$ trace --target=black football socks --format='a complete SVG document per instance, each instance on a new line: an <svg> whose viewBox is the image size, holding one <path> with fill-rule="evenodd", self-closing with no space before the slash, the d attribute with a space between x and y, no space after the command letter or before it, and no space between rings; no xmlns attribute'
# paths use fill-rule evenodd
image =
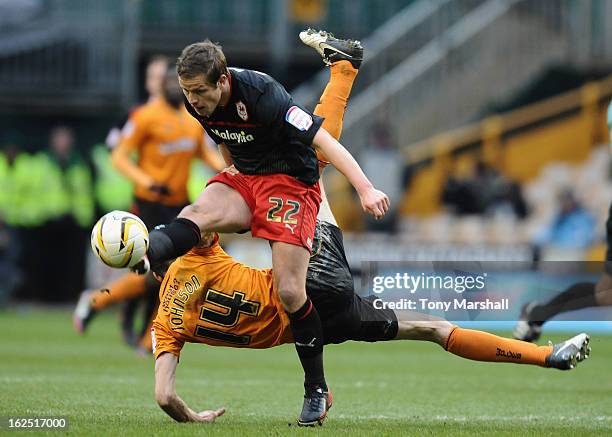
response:
<svg viewBox="0 0 612 437"><path fill-rule="evenodd" d="M188 219L182 218L177 218L169 224L157 226L149 235L149 248L147 253L151 266L182 256L199 243L201 236L199 228L195 223Z"/></svg>
<svg viewBox="0 0 612 437"><path fill-rule="evenodd" d="M324 374L323 361L323 331L319 314L309 298L308 297L303 306L294 313L288 314L293 335L296 349L305 374L305 381L304 385L307 393L320 388L327 390Z"/></svg>
<svg viewBox="0 0 612 437"><path fill-rule="evenodd" d="M528 315L528 320L542 324L553 317L558 314L583 308L597 306L595 298L595 283L588 283L577 283L572 285L564 291L556 296L547 303L539 305L535 305Z"/></svg>

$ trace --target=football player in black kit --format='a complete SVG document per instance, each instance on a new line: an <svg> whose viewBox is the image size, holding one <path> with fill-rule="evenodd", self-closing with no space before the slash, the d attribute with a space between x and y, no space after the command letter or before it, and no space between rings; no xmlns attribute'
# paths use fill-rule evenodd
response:
<svg viewBox="0 0 612 437"><path fill-rule="evenodd" d="M253 236L269 240L272 247L272 258L275 284L282 304L288 315L298 355L305 373L305 397L298 424L311 425L322 422L326 415L330 396L323 372L323 335L320 316L305 292L306 275L314 233L317 214L321 200L317 151L347 177L359 195L363 209L379 219L388 211L389 197L374 188L348 151L321 127L323 120L295 102L279 83L265 73L228 67L220 46L208 40L186 46L177 62L177 69L187 108L218 144L228 165L234 165L239 173L223 172L211 179L196 202L185 208L173 222L151 233L149 250L143 264L149 262L154 267L184 254L198 243L202 232L238 232L250 229ZM358 42L334 38L322 32L316 42L324 58L329 62L344 60L357 64L361 62L363 50Z"/></svg>
<svg viewBox="0 0 612 437"><path fill-rule="evenodd" d="M523 306L520 318L513 332L513 336L520 340L533 342L538 340L541 334L544 323L558 314L590 307L612 306L612 205L611 203L606 224L607 248L605 262L605 270L598 282L583 282L573 284L565 290L547 302L543 303L532 301ZM607 121L610 134L610 148L612 152L612 102L609 103L607 114Z"/></svg>

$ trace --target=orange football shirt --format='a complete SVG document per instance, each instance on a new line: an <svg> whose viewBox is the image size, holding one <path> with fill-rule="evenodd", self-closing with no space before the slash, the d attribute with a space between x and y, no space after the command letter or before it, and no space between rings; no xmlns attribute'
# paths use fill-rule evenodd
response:
<svg viewBox="0 0 612 437"><path fill-rule="evenodd" d="M268 348L293 341L288 318L273 287L273 272L269 269L263 270L251 268L236 261L223 251L216 241L210 248L196 248L176 260L170 267L160 288L160 305L152 327L153 349L156 358L164 351L178 356L185 342L202 343L217 346L248 348Z"/></svg>
<svg viewBox="0 0 612 437"><path fill-rule="evenodd" d="M176 206L188 203L187 183L189 178L191 162L194 157L202 156L205 145L203 127L181 106L181 110L177 110L161 99L154 100L138 108L130 117L123 130L119 147L126 147L130 152L135 151L138 155L137 165L154 179L157 183L166 185L170 191L170 196L161 196L150 191L145 187L137 186L134 193L138 198L171 206Z"/></svg>

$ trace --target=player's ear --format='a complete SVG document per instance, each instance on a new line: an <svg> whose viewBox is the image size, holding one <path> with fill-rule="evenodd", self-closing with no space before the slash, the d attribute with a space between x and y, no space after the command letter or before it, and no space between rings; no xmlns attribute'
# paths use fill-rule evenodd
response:
<svg viewBox="0 0 612 437"><path fill-rule="evenodd" d="M225 85L228 81L228 77L226 73L222 73L217 82L217 87Z"/></svg>

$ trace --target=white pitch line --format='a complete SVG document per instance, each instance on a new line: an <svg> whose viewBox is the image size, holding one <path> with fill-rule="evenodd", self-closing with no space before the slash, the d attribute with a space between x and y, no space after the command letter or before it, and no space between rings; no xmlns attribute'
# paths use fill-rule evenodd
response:
<svg viewBox="0 0 612 437"><path fill-rule="evenodd" d="M543 422L558 421L566 421L575 422L587 420L605 422L612 422L612 416L555 416L547 415L539 416L535 415L519 416L491 416L487 415L475 416L451 416L447 415L425 416L399 415L380 414L370 415L359 414L358 419L390 419L394 420L401 419L413 421L418 421L422 420L429 421L433 420L438 421L468 422L479 421L485 422L490 421L515 421L528 422L539 421ZM355 419L357 416L345 414L333 414L333 418L346 419Z"/></svg>
<svg viewBox="0 0 612 437"><path fill-rule="evenodd" d="M508 422L514 421L523 422L539 422L543 424L553 421L566 421L575 422L587 420L601 422L612 422L612 416L597 416L593 417L587 416L555 416L545 415L539 416L535 415L519 416L490 416L486 415L476 416L450 416L446 415L426 416L420 416L416 417L409 414L405 415L373 414L366 415L362 414L355 415L345 414L337 414L332 412L330 418L337 419L364 420L403 420L409 422L429 421L450 422ZM254 417L262 417L262 413L245 413L240 414L241 416ZM274 418L279 417L276 415L263 415L266 417Z"/></svg>

